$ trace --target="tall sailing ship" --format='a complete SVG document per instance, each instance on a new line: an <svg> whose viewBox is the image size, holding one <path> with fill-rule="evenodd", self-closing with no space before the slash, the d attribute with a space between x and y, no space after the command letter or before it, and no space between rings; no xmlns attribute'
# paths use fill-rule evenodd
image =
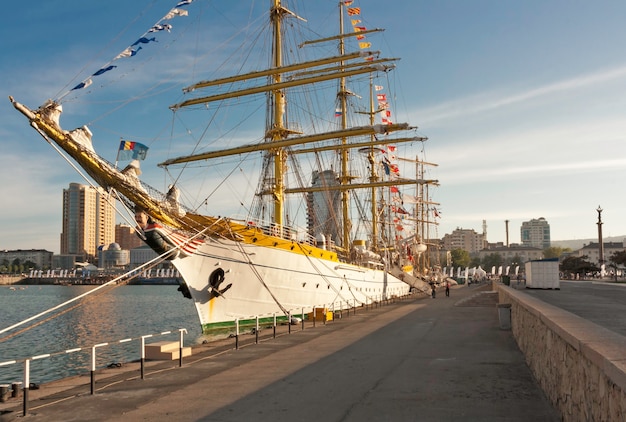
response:
<svg viewBox="0 0 626 422"><path fill-rule="evenodd" d="M189 148L190 154L168 158L158 164L168 179L162 193L140 180L140 163L146 159L147 145L122 139L115 164L96 153L90 127L64 130L60 122L62 106L83 93L90 94L93 81L125 70L121 63L138 57L150 48L158 48L159 37L174 36L176 19L188 19L199 0L183 0L120 54L59 97L33 110L11 98L14 107L28 118L32 127L63 155L70 157L100 186L108 190L137 222L137 232L162 259L170 261L182 278L179 290L194 302L204 333L265 318L283 318L316 307L341 309L408 294L412 288L422 289L437 276L436 247L429 243L436 205L428 200L428 187L438 182L425 177L424 167L433 165L419 158L407 160L416 170L407 177L400 170L402 159L397 156L400 146L422 146L424 140L409 123L395 123L387 83L398 59L385 57L371 47L378 31L363 26L360 7L347 0L338 2L338 32L323 38L291 1L272 0L263 19L270 35L246 35L253 53L238 53L234 65L226 60L215 63L217 68L231 68L233 75L204 80L184 87L181 100L169 106L177 121L186 113L204 113L206 125ZM235 191L255 175L259 180L242 217L223 217L219 207L227 200L243 201ZM257 142L237 142L223 126L230 123L240 132L257 107L265 111L264 129L259 128ZM262 40L268 40L269 56L262 71L250 55L261 51ZM203 193L199 188L199 177L210 176L210 184ZM303 41L293 41L291 34L309 36ZM118 168L120 156L133 160ZM177 138L171 150L177 150L180 144ZM238 106L244 107L240 114L232 110ZM186 188L184 181L193 182L192 188ZM253 159L261 164L247 164Z"/></svg>

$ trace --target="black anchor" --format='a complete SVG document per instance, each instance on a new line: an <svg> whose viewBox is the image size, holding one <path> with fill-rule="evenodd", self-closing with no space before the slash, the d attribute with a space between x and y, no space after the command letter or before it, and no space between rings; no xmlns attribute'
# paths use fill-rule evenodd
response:
<svg viewBox="0 0 626 422"><path fill-rule="evenodd" d="M230 283L224 288L220 290L220 285L224 282L225 278L225 273L222 268L218 268L213 271L209 277L210 296L209 300L210 300L216 297L223 296L226 291L232 287L232 283Z"/></svg>

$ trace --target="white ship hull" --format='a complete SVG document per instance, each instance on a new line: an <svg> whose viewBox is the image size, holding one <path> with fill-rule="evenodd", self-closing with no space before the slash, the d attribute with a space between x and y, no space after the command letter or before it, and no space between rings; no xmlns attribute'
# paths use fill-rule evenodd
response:
<svg viewBox="0 0 626 422"><path fill-rule="evenodd" d="M202 242L193 254L176 258L172 261L186 283L196 308L204 331L208 332L217 328L233 326L236 319L243 323L258 318L285 318L285 309L292 315L311 312L313 307L334 310L371 303L386 298L408 294L410 286L393 276L382 271L342 263L275 248L226 240ZM221 269L225 275L220 279Z"/></svg>

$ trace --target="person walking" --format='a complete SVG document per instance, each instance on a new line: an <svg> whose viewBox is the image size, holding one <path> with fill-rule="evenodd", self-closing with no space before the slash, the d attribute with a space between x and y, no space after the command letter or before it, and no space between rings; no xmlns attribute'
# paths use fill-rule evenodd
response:
<svg viewBox="0 0 626 422"><path fill-rule="evenodd" d="M450 295L450 282L448 281L446 281L445 289L445 293L446 297L449 297Z"/></svg>

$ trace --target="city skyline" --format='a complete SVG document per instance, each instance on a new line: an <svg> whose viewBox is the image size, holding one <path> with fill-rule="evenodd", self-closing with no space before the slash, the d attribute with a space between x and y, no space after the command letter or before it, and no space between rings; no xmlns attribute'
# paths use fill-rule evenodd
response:
<svg viewBox="0 0 626 422"><path fill-rule="evenodd" d="M626 86L626 61L620 54L626 31L620 18L626 11L626 4L618 1L602 1L591 4L574 4L559 0L505 3L494 0L397 3L392 7L371 0L354 2L366 26L386 28L380 36L372 36L372 43L387 56L402 57L389 80L401 88L391 104L398 120L417 125L421 134L429 139L424 146L423 158L440 165L428 175L442 185L431 192L432 200L441 204L437 239L459 227L481 231L485 219L489 242L505 242L505 220L514 228L531 219L545 218L550 222L552 241L597 238L596 207L602 206L604 238L626 234L626 199L619 193L619 180L626 163L626 101L621 94ZM12 4L11 17L0 30L8 42L2 52L0 91L34 108L72 86L79 70L96 68L111 57L98 55L106 45L114 52L143 32L145 22L154 23L177 1L96 2L68 1L61 6L41 0ZM28 125L6 101L0 103L0 130L5 152L0 158L1 194L5 202L0 217L0 249L42 248L58 253L61 228L61 191L72 182L83 183L74 172ZM71 127L89 123L100 142L119 143L120 134L147 144L155 135L155 122L168 120L167 114L129 123L122 134L102 126L99 119L117 105L78 101L78 117ZM209 40L217 42L223 35L252 22L253 4L196 0L189 8L191 21L205 6L210 9ZM143 180L157 187L163 178L155 167L156 159L151 151L143 164ZM320 15L338 2L322 0L296 9L306 17ZM167 65L173 76L190 66L187 51L178 46L179 55ZM510 243L520 243L518 230L510 232ZM152 73L144 74L146 85L154 82ZM126 27L137 16L141 16L138 26ZM193 69L199 79L205 76L201 69ZM179 36L175 25L171 37ZM166 101L159 107L168 112ZM405 151L423 154L419 149Z"/></svg>

